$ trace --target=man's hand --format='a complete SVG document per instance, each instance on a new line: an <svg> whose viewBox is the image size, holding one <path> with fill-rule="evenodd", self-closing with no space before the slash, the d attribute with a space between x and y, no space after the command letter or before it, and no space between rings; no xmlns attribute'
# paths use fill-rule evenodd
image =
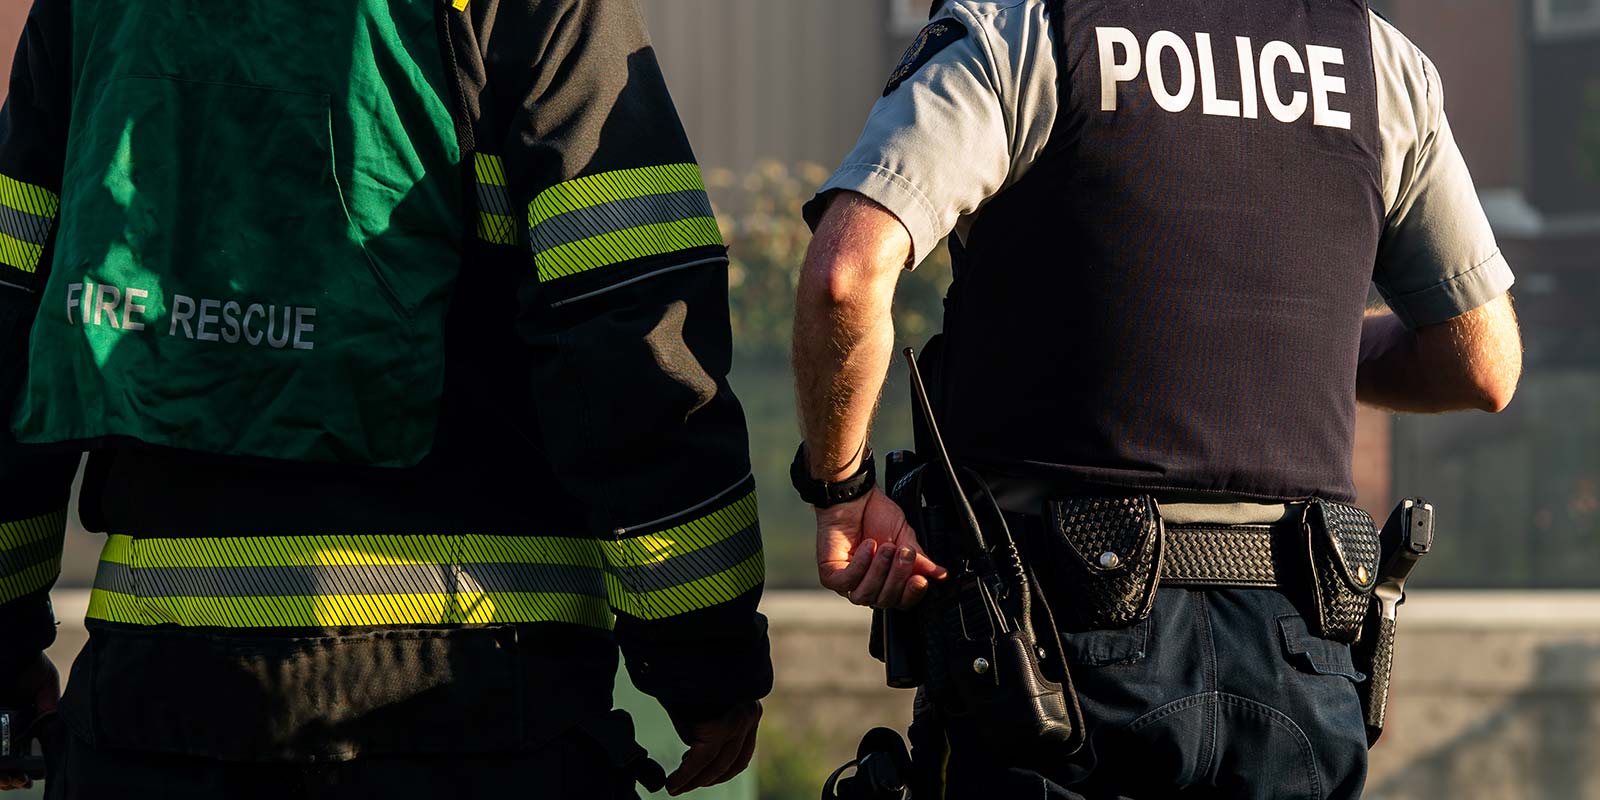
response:
<svg viewBox="0 0 1600 800"><path fill-rule="evenodd" d="M924 554L900 507L875 487L861 499L824 509L817 509L817 556L820 582L825 587L850 599L852 603L883 608L910 608L919 602L933 580L941 579L948 573Z"/></svg>
<svg viewBox="0 0 1600 800"><path fill-rule="evenodd" d="M36 659L23 668L9 686L0 686L0 705L14 709L28 716L22 723L31 726L33 722L47 713L55 711L60 700L60 685L59 674L48 658L42 652ZM25 774L0 771L0 791L31 788L32 782Z"/></svg>
<svg viewBox="0 0 1600 800"><path fill-rule="evenodd" d="M678 735L689 748L680 765L667 779L666 788L670 795L677 796L699 788L720 784L737 776L749 765L755 749L757 732L762 710L760 702L752 701L737 706L721 716L710 720L688 723L673 720Z"/></svg>

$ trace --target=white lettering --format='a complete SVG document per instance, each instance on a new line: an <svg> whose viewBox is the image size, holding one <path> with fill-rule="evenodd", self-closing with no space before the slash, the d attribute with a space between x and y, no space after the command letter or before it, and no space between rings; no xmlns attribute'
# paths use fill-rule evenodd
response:
<svg viewBox="0 0 1600 800"><path fill-rule="evenodd" d="M219 341L218 333L208 331L209 326L215 325L218 321L217 311L220 306L220 302L214 299L202 298L200 302L200 312L197 327L197 334L195 338L202 341Z"/></svg>
<svg viewBox="0 0 1600 800"><path fill-rule="evenodd" d="M1234 36L1240 81L1240 94L1237 100L1222 97L1211 33L1195 33L1192 52L1186 39L1171 31L1156 31L1142 47L1139 38L1125 27L1096 27L1100 71L1102 111L1117 111L1120 84L1131 82L1143 74L1156 105L1171 113L1183 112L1191 107L1198 81L1202 113L1213 116L1258 119L1262 100L1273 118L1282 123L1296 123L1311 109L1313 125L1351 129L1351 114L1332 107L1332 95L1347 95L1347 82L1344 76L1329 74L1328 67L1346 64L1342 49L1310 44L1301 49L1283 41L1269 41L1257 54L1249 37ZM1168 50L1179 68L1175 77L1162 68ZM1283 70L1306 79L1280 82ZM1283 83L1309 85L1309 92L1296 87L1285 92Z"/></svg>
<svg viewBox="0 0 1600 800"><path fill-rule="evenodd" d="M241 311L240 303L233 301L228 301L223 307L223 316L224 328L221 335L223 340L229 343L237 343L240 338L240 326L239 315Z"/></svg>
<svg viewBox="0 0 1600 800"><path fill-rule="evenodd" d="M1288 62L1290 72L1303 75L1305 69L1299 53L1287 43L1273 40L1262 49L1260 60L1261 86L1265 102L1269 110L1278 121L1291 124L1304 115L1308 101L1306 93L1301 91L1292 91L1290 100L1287 104L1282 100L1276 76L1276 62L1281 59Z"/></svg>
<svg viewBox="0 0 1600 800"><path fill-rule="evenodd" d="M283 307L283 321L281 327L276 324L276 306L268 306L268 322L267 341L270 346L276 349L281 349L287 345L290 339L290 324L291 308L287 306ZM281 336L274 332L279 331Z"/></svg>
<svg viewBox="0 0 1600 800"><path fill-rule="evenodd" d="M173 296L173 304L171 314L171 322L168 336L176 335L177 329L180 321L184 329L184 335L192 340L194 336L190 323L195 311L195 303L192 298L181 294Z"/></svg>
<svg viewBox="0 0 1600 800"><path fill-rule="evenodd" d="M314 333L315 328L314 323L306 321L316 316L316 308L295 308L295 321L293 341L293 348L299 350L310 350L314 348L314 343L303 339L301 335Z"/></svg>
<svg viewBox="0 0 1600 800"><path fill-rule="evenodd" d="M110 311L110 325L115 328L120 327L116 313L116 307L121 299L121 291L116 287L100 285L96 293L97 299L95 305L92 324L101 325L103 312ZM110 301L106 300L109 295Z"/></svg>
<svg viewBox="0 0 1600 800"><path fill-rule="evenodd" d="M74 324L73 311L78 304L84 287L84 283L72 283L67 285L66 289L67 299L67 320L69 324Z"/></svg>
<svg viewBox="0 0 1600 800"><path fill-rule="evenodd" d="M1313 102L1313 121L1315 125L1347 129L1351 128L1351 117L1349 113L1332 109L1329 103L1329 94L1343 94L1347 91L1344 77L1325 74L1327 65L1344 65L1344 57L1341 49L1310 44L1307 48L1307 54Z"/></svg>
<svg viewBox="0 0 1600 800"><path fill-rule="evenodd" d="M1204 114L1217 116L1240 117L1240 101L1221 99L1218 94L1216 68L1213 59L1210 35L1205 33L1197 33L1196 38L1196 58L1199 68L1202 93L1202 109Z"/></svg>
<svg viewBox="0 0 1600 800"><path fill-rule="evenodd" d="M1114 27L1098 27L1096 31L1101 75L1102 111L1115 111L1117 107L1117 83L1134 80L1140 72L1139 43L1137 38L1128 28ZM1122 45L1125 60L1120 62L1116 59L1115 50L1116 45Z"/></svg>
<svg viewBox="0 0 1600 800"><path fill-rule="evenodd" d="M146 326L143 321L131 318L133 314L143 315L147 309L143 304L135 302L135 298L144 299L148 297L148 291L138 288L128 287L124 293L124 298L122 322L122 329L132 331L144 330Z"/></svg>
<svg viewBox="0 0 1600 800"><path fill-rule="evenodd" d="M1258 103L1255 60L1251 40L1247 37L1236 37L1241 86L1242 117L1249 119L1258 119Z"/></svg>
<svg viewBox="0 0 1600 800"><path fill-rule="evenodd" d="M258 330L253 330L250 323L252 315L259 316L265 316L265 310L263 306L259 304L251 304L246 311L243 320L244 335L247 342L252 346L259 345L264 335Z"/></svg>
<svg viewBox="0 0 1600 800"><path fill-rule="evenodd" d="M1195 87L1195 68L1192 55L1186 43L1176 34L1169 31L1159 31L1151 36L1147 46L1146 68L1147 80L1157 104L1166 111L1177 113L1185 110L1191 103ZM1169 93L1162 68L1162 50L1171 49L1178 58L1180 74L1179 90L1175 93Z"/></svg>

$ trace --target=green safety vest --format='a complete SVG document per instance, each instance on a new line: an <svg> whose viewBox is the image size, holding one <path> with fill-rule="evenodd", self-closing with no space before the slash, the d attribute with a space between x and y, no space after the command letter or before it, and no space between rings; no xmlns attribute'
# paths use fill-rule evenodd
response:
<svg viewBox="0 0 1600 800"><path fill-rule="evenodd" d="M212 453L389 466L413 465L431 446L443 384L445 306L460 266L463 228L461 159L438 24L443 0L237 0L73 0L74 91L57 242L49 280L31 336L29 375L12 424L21 441L50 442L117 437Z"/></svg>

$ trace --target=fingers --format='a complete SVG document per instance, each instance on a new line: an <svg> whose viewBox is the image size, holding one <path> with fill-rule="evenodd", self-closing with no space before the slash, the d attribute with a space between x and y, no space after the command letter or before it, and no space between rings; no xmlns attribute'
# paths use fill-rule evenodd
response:
<svg viewBox="0 0 1600 800"><path fill-rule="evenodd" d="M849 596L852 603L859 605L872 605L883 589L895 560L897 550L891 546L880 546L865 575Z"/></svg>
<svg viewBox="0 0 1600 800"><path fill-rule="evenodd" d="M928 578L920 575L914 575L907 582L906 587L899 604L895 607L907 610L917 605L926 593L931 584Z"/></svg>
<svg viewBox="0 0 1600 800"><path fill-rule="evenodd" d="M720 749L712 760L697 774L688 779L679 790L685 792L719 783L729 778L728 771L738 759L743 749L744 736L736 739L724 740Z"/></svg>
<svg viewBox="0 0 1600 800"><path fill-rule="evenodd" d="M33 782L21 773L0 773L0 791L6 791L31 788Z"/></svg>
<svg viewBox="0 0 1600 800"><path fill-rule="evenodd" d="M685 754L678 768L667 778L666 787L669 794L675 796L699 787L695 781L718 757L725 746L724 740L718 740L697 742L691 745Z"/></svg>
<svg viewBox="0 0 1600 800"><path fill-rule="evenodd" d="M668 778L666 786L668 793L675 796L695 789L722 783L740 774L749 764L753 756L761 711L759 705L752 704L751 709L742 712L716 735L694 742L677 770Z"/></svg>
<svg viewBox="0 0 1600 800"><path fill-rule="evenodd" d="M819 563L819 580L824 587L842 595L846 595L856 589L872 565L874 556L878 548L876 542L864 541L856 548L849 561L842 567L836 562Z"/></svg>
<svg viewBox="0 0 1600 800"><path fill-rule="evenodd" d="M907 582L912 576L917 557L917 553L909 547L901 547L895 553L892 566L874 605L879 608L899 608L907 586Z"/></svg>
<svg viewBox="0 0 1600 800"><path fill-rule="evenodd" d="M913 569L914 574L923 576L935 580L943 580L948 574L948 570L934 562L918 549Z"/></svg>
<svg viewBox="0 0 1600 800"><path fill-rule="evenodd" d="M724 775L706 785L715 785L732 779L743 772L749 765L753 758L757 743L757 729L752 727L746 736L743 746L740 750L737 757L732 765Z"/></svg>

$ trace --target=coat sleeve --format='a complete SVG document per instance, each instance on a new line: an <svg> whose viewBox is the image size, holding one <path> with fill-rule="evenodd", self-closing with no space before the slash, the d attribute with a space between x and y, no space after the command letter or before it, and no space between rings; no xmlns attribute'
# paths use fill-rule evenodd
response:
<svg viewBox="0 0 1600 800"><path fill-rule="evenodd" d="M6 102L0 110L0 390L7 419L26 375L29 331L40 304L53 249L68 125L70 47L66 0L37 0L30 11L13 65ZM0 426L0 681L6 681L19 663L32 658L54 641L55 630L47 596L59 573L67 506L77 454L41 451L16 445L7 426Z"/></svg>
<svg viewBox="0 0 1600 800"><path fill-rule="evenodd" d="M584 505L589 535L601 539L616 634L635 684L680 716L705 716L766 695L772 682L765 619L757 610L764 579L764 562L743 412L728 383L731 350L726 251L696 162L654 56L635 0L504 1L480 5L475 27L485 66L484 117L494 132L475 144L479 238L519 249L518 329L531 357L531 385L537 423L562 488Z"/></svg>

